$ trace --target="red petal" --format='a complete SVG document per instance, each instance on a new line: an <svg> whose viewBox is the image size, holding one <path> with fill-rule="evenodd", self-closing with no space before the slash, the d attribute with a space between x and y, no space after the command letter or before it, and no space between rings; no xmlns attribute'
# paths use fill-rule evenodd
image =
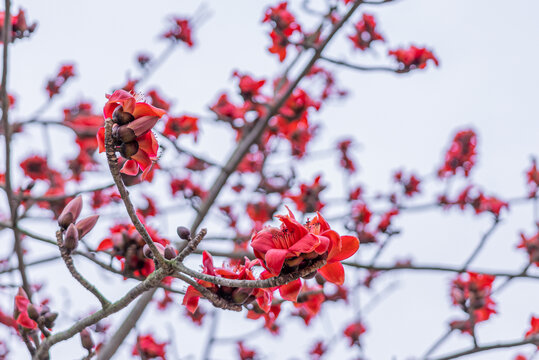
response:
<svg viewBox="0 0 539 360"><path fill-rule="evenodd" d="M97 248L96 251L101 251L109 249L113 247L113 243L112 239L108 238L102 241Z"/></svg>
<svg viewBox="0 0 539 360"><path fill-rule="evenodd" d="M281 296L283 299L295 302L302 287L302 283L300 279L295 280L287 284L286 284L279 287L279 292Z"/></svg>
<svg viewBox="0 0 539 360"><path fill-rule="evenodd" d="M319 237L313 234L308 233L288 249L292 252L299 253L307 253L311 252L320 245L321 242ZM323 252L327 251L327 245L326 247Z"/></svg>
<svg viewBox="0 0 539 360"><path fill-rule="evenodd" d="M317 271L328 281L333 283L337 285L341 285L344 283L345 275L343 265L339 262L334 262L326 265Z"/></svg>
<svg viewBox="0 0 539 360"><path fill-rule="evenodd" d="M341 261L350 257L356 253L360 245L359 241L356 237L350 236L341 236L341 250L338 252L329 256L328 261L334 262Z"/></svg>
<svg viewBox="0 0 539 360"><path fill-rule="evenodd" d="M288 250L284 249L270 249L265 255L265 262L268 269L272 274L278 275L282 269L287 253L288 255Z"/></svg>
<svg viewBox="0 0 539 360"><path fill-rule="evenodd" d="M201 295L193 286L189 286L187 289L185 296L184 296L182 304L186 306L187 310L191 312L192 313L194 313L198 307L199 297L200 299Z"/></svg>
<svg viewBox="0 0 539 360"><path fill-rule="evenodd" d="M26 312L22 312L17 319L17 324L18 324L26 328L33 329L37 328L37 323L28 317L27 313Z"/></svg>
<svg viewBox="0 0 539 360"><path fill-rule="evenodd" d="M254 250L260 252L258 253L264 254L271 249L273 249L276 247L273 240L273 234L280 231L276 228L268 227L259 232L254 235L251 241L251 246Z"/></svg>
<svg viewBox="0 0 539 360"><path fill-rule="evenodd" d="M105 129L104 127L100 127L97 133L97 140L99 152L100 153L104 152L106 150L105 147Z"/></svg>
<svg viewBox="0 0 539 360"><path fill-rule="evenodd" d="M124 164L120 172L126 174L126 175L135 176L137 175L139 171L139 167L136 161L132 160L127 160Z"/></svg>
<svg viewBox="0 0 539 360"><path fill-rule="evenodd" d="M213 263L213 259L211 255L207 251L203 251L203 263L204 269L206 274L213 275L215 275L215 272Z"/></svg>
<svg viewBox="0 0 539 360"><path fill-rule="evenodd" d="M18 295L16 296L15 297L15 306L19 312L26 312L29 303L30 303L29 299L23 296Z"/></svg>
<svg viewBox="0 0 539 360"><path fill-rule="evenodd" d="M161 117L166 114L166 111L155 107L149 104L145 103L136 103L134 109L133 113L132 113L135 118L138 118L142 116L154 116Z"/></svg>

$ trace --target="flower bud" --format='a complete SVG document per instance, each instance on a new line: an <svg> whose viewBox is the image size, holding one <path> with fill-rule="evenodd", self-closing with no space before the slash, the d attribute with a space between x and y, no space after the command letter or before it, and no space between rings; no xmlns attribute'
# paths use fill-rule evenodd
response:
<svg viewBox="0 0 539 360"><path fill-rule="evenodd" d="M235 289L234 289L231 295L231 298L234 303L239 304L243 304L249 297L252 293L254 289L250 288L237 288Z"/></svg>
<svg viewBox="0 0 539 360"><path fill-rule="evenodd" d="M126 127L134 133L135 137L139 137L147 132L156 124L159 119L159 117L154 116L150 116L146 115L148 116L143 116L131 122Z"/></svg>
<svg viewBox="0 0 539 360"><path fill-rule="evenodd" d="M183 226L179 226L178 228L177 226L177 233L180 238L184 240L188 240L189 239L191 234L189 229Z"/></svg>
<svg viewBox="0 0 539 360"><path fill-rule="evenodd" d="M139 145L137 141L131 141L133 142L122 143L121 147L120 148L120 153L124 158L129 159L138 152L139 148Z"/></svg>
<svg viewBox="0 0 539 360"><path fill-rule="evenodd" d="M93 341L90 333L87 329L83 329L80 333L80 338L83 349L84 348L89 352L91 352L94 346L94 342Z"/></svg>
<svg viewBox="0 0 539 360"><path fill-rule="evenodd" d="M68 252L69 253L73 251L78 245L79 237L79 233L76 228L74 224L70 224L65 233L64 238L63 246Z"/></svg>
<svg viewBox="0 0 539 360"><path fill-rule="evenodd" d="M54 326L54 322L58 316L58 313L52 313L50 312L44 315L44 324L47 328L51 328Z"/></svg>
<svg viewBox="0 0 539 360"><path fill-rule="evenodd" d="M81 220L75 225L78 231L79 239L81 239L90 231L91 231L97 222L99 215L93 215L88 217Z"/></svg>
<svg viewBox="0 0 539 360"><path fill-rule="evenodd" d="M27 313L30 319L31 319L35 321L39 318L40 314L36 306L32 304L29 304L27 308Z"/></svg>
<svg viewBox="0 0 539 360"><path fill-rule="evenodd" d="M112 121L120 125L124 125L134 120L134 116L128 112L124 112L122 106L117 106L113 112L112 117Z"/></svg>
<svg viewBox="0 0 539 360"><path fill-rule="evenodd" d="M164 255L165 259L170 260L174 259L177 255L176 251L172 246L168 245L167 245L164 250Z"/></svg>
<svg viewBox="0 0 539 360"><path fill-rule="evenodd" d="M81 212L82 206L82 197L79 195L73 199L66 205L58 218L58 224L62 229L66 229L68 226L76 221Z"/></svg>
<svg viewBox="0 0 539 360"><path fill-rule="evenodd" d="M153 254L150 248L146 243L143 248L143 250L144 256L145 256L150 259L153 259ZM165 251L165 247L162 244L158 243L154 243L154 244L159 252L163 255Z"/></svg>
<svg viewBox="0 0 539 360"><path fill-rule="evenodd" d="M113 132L113 137L118 140L122 142L129 142L134 141L137 137L134 131L127 126L129 125L123 125L116 127Z"/></svg>

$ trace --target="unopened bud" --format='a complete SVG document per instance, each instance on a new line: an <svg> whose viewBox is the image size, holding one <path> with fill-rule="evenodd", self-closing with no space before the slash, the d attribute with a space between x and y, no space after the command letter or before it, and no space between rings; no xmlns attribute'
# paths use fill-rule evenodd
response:
<svg viewBox="0 0 539 360"><path fill-rule="evenodd" d="M254 289L250 288L237 288L232 292L231 297L233 302L237 304L243 304L249 298L252 293Z"/></svg>
<svg viewBox="0 0 539 360"><path fill-rule="evenodd" d="M124 158L129 159L137 153L139 149L139 145L137 141L133 141L129 142L123 142L120 148L120 153Z"/></svg>
<svg viewBox="0 0 539 360"><path fill-rule="evenodd" d="M71 224L75 222L80 214L82 207L83 202L82 201L82 197L79 195L70 201L65 207L58 218L58 223L61 228L65 229Z"/></svg>
<svg viewBox="0 0 539 360"><path fill-rule="evenodd" d="M317 271L313 271L313 272L304 276L301 277L304 279L311 279L315 277L317 273Z"/></svg>
<svg viewBox="0 0 539 360"><path fill-rule="evenodd" d="M114 122L120 125L124 125L134 120L134 116L128 112L124 112L122 106L117 106L113 112L112 117L113 122Z"/></svg>
<svg viewBox="0 0 539 360"><path fill-rule="evenodd" d="M99 215L93 215L88 217L81 220L75 225L78 231L79 237L79 239L81 239L90 231L91 231L97 222Z"/></svg>
<svg viewBox="0 0 539 360"><path fill-rule="evenodd" d="M50 312L45 315L44 316L44 323L47 328L51 328L54 327L54 322L58 316L58 313L52 313Z"/></svg>
<svg viewBox="0 0 539 360"><path fill-rule="evenodd" d="M63 246L69 253L75 249L78 245L79 237L79 233L77 229L74 224L70 224L65 233Z"/></svg>
<svg viewBox="0 0 539 360"><path fill-rule="evenodd" d="M35 305L31 304L29 304L27 308L27 313L29 318L35 321L39 318L40 314L38 310Z"/></svg>
<svg viewBox="0 0 539 360"><path fill-rule="evenodd" d="M83 349L84 348L89 352L91 352L94 346L94 342L93 341L90 333L87 329L83 329L80 333L80 338Z"/></svg>
<svg viewBox="0 0 539 360"><path fill-rule="evenodd" d="M116 127L113 132L113 137L118 140L122 142L130 142L136 139L137 136L136 136L134 131L127 126L129 125L122 125L117 127Z"/></svg>
<svg viewBox="0 0 539 360"><path fill-rule="evenodd" d="M325 285L323 284L327 281L317 272L317 274L315 276L316 282L320 285Z"/></svg>
<svg viewBox="0 0 539 360"><path fill-rule="evenodd" d="M144 134L150 130L156 124L159 119L159 117L153 116L143 116L139 118L138 118L127 125L127 129L128 127L134 133L135 137L138 137Z"/></svg>
<svg viewBox="0 0 539 360"><path fill-rule="evenodd" d="M153 255L152 251L148 245L146 243L143 248L143 250L144 256L145 256L150 259L153 259ZM165 247L162 244L158 243L154 243L154 244L159 252L163 255L165 251Z"/></svg>
<svg viewBox="0 0 539 360"><path fill-rule="evenodd" d="M164 255L165 259L170 260L174 259L175 258L177 254L175 249L172 246L168 245L167 245L164 250Z"/></svg>
<svg viewBox="0 0 539 360"><path fill-rule="evenodd" d="M190 237L191 233L189 229L183 226L179 226L178 228L177 226L177 233L180 238L184 240L188 240Z"/></svg>

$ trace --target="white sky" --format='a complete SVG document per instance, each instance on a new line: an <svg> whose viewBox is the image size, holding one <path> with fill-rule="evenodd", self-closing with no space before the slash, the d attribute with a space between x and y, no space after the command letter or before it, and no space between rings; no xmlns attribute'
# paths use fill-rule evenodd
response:
<svg viewBox="0 0 539 360"><path fill-rule="evenodd" d="M403 167L423 175L437 169L456 130L471 126L478 132L478 163L471 178L490 194L506 198L524 195L524 170L530 166L530 155L539 155L537 108L539 29L537 1L463 1L404 0L378 7L364 7L374 14L390 48L412 44L432 47L442 66L404 75L356 72L341 68L336 71L339 84L351 92L347 99L329 104L313 117L323 125L319 138L312 145L312 150L332 148L336 138L353 136L361 145L354 150L361 172L350 181L363 184L370 194L388 189L392 171ZM156 54L167 45L156 37L166 29L169 15L190 15L200 6L198 1L15 1L14 10L23 6L30 21L37 20L40 25L30 40L18 41L11 49L10 91L19 98L13 118L24 119L46 100L45 82L65 62L75 62L78 76L63 89L63 94L45 115L56 118L60 109L80 99L91 99L98 110L104 102L104 94L125 82L128 72L136 74L135 55L140 51ZM265 51L269 43L268 26L260 24L267 1L204 1L204 9L211 14L193 34L197 45L192 51L183 48L175 52L140 90L156 87L175 102L173 112L203 114L221 90L234 91L231 75L234 68L266 79L279 73L281 66ZM368 330L363 339L365 354L369 359L407 359L419 356L446 330L447 321L461 314L449 304L449 275L404 272L385 275L377 284L378 291L396 281L399 287L367 314L366 323ZM399 217L396 224L403 232L388 248L379 262L386 263L399 258L412 257L419 263L462 264L490 225L490 216L456 212L416 213ZM477 328L480 343L521 338L529 326L529 315L538 313L539 286L537 282L517 280L495 298L499 314ZM271 359L304 359L314 340L340 330L351 315L350 309L328 304L329 311L307 328L296 317L278 339L263 335L247 343ZM527 259L516 247L519 230L530 234L534 230L531 206L514 206L475 263L476 268L518 271ZM176 351L169 352L171 360L189 355L200 358L207 331L193 328L183 317L180 304L164 317L151 310L137 328L142 334L152 330L160 340L177 339ZM42 266L31 272L32 281L47 281L46 292L56 298L52 304L76 319L96 304L67 274L63 266ZM311 182L313 174L324 172L324 181L330 184L327 199L339 194L343 176L333 170L336 156L302 164L300 179ZM352 50L351 44L342 38L328 49L330 56L362 64L384 62L385 47L376 47L371 57ZM202 143L208 145L201 152L216 160L224 159L230 148L232 135L223 135L223 128L211 129L205 124ZM83 261L78 262L82 271L99 284L110 298L118 298L132 283L124 283ZM229 336L257 328L261 323L243 321L244 314L221 314L218 334ZM16 159L43 151L39 132L33 137L19 137L16 141ZM77 338L53 347L52 359L70 359L83 357ZM71 139L67 132L54 140L53 162L73 157L75 148L63 144ZM455 335L440 350L440 354L471 346L468 336ZM484 353L468 358L493 360L513 358L517 350ZM327 359L349 359L356 353L341 342ZM215 346L213 359L235 358L235 346ZM55 250L37 244L29 256L34 260ZM163 231L171 237L179 219L169 217ZM42 222L35 230L52 237L55 228ZM64 329L71 319L59 318L56 330ZM116 358L124 359L134 340L131 336L124 352ZM18 348L13 358L26 358L26 350ZM359 258L368 260L373 250L365 248ZM373 292L364 292L360 301L364 305ZM97 231L89 241L96 245L101 238ZM11 300L5 293L1 300L4 309ZM11 235L3 231L2 239L7 242ZM351 33L351 23L340 35ZM328 209L328 213L339 214L343 211ZM425 194L418 203L430 201ZM431 194L438 186L427 187ZM533 346L522 348L529 354ZM190 217L180 219L188 225ZM103 221L113 222L117 215Z"/></svg>

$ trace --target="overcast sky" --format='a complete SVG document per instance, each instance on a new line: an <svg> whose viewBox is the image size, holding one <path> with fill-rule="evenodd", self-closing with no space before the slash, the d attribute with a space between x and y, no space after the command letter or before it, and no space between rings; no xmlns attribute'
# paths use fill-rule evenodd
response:
<svg viewBox="0 0 539 360"><path fill-rule="evenodd" d="M363 73L334 68L339 84L350 92L349 98L329 104L313 118L323 126L311 150L332 148L337 138L353 136L359 144L354 153L361 170L350 182L363 184L370 194L389 189L392 171L402 167L422 175L431 174L443 161L443 155L456 131L470 127L478 132L478 163L471 178L487 192L505 198L525 195L524 171L529 168L531 155L539 156L539 123L537 115L539 37L538 1L401 0L380 7L364 6L365 11L374 13L390 48L413 44L430 47L440 60L440 67L405 74ZM191 50L182 47L139 89L143 91L156 87L174 101L174 113L208 114L207 108L222 90L234 91L231 75L234 68L266 79L278 74L282 68L268 52L268 26L260 23L265 7L276 2L238 0L202 2L190 1L15 1L13 9L25 8L28 19L40 23L34 35L11 46L9 90L17 96L17 106L11 118L24 120L46 101L45 83L65 61L75 63L78 76L65 86L63 94L43 116L53 118L61 115L60 109L80 99L92 100L98 110L104 103L104 95L125 82L129 74L136 76L135 55L141 51L157 54L168 45L157 36L167 28L170 15L191 15L197 10L205 15L193 34L197 45ZM403 273L385 275L377 285L378 291L393 283L399 286L368 313L365 322L368 330L363 339L365 354L370 360L405 359L420 355L446 330L448 321L462 315L450 306L449 285L452 275ZM401 216L396 223L402 231L380 259L381 264L410 256L419 263L462 264L491 223L489 215L439 211ZM529 326L530 314L539 314L539 283L518 279L496 298L498 314L477 329L480 342L520 339ZM327 313L307 328L295 317L278 339L261 335L249 343L270 359L306 358L314 339L340 331L351 316L350 310L329 303ZM534 232L531 205L514 206L474 264L477 268L517 271L525 264L526 256L515 249L519 231ZM161 341L175 337L178 343L170 359L192 355L199 359L208 329L194 329L183 317L180 305L163 319L152 310L137 327L141 334L152 330ZM62 289L77 287L62 266L42 267L30 274L33 281L47 281L47 292L57 296L54 305L76 317L91 309L94 302L81 290L68 306ZM329 55L362 64L387 63L384 46L376 47L369 56L355 51L343 35L351 33L351 23L328 50ZM343 177L332 168L335 156L302 164L299 178L311 182L313 174L322 173L329 186L327 198L338 195ZM220 161L230 150L232 135L203 126L203 153ZM229 336L258 328L260 322L243 322L244 314L220 314L219 335ZM114 299L132 284L119 284L116 276L100 273L95 267L81 261L80 268L104 286L104 292ZM41 138L20 137L16 141L16 158L43 151ZM81 353L77 338L54 347L52 359L69 359ZM67 132L54 141L53 162L72 157L76 148L62 145ZM440 354L471 346L469 337L455 334L441 349ZM469 359L499 360L513 358L517 350L481 354ZM214 348L214 359L231 359L236 347L219 345ZM356 353L343 342L327 358L350 358ZM41 222L37 230L52 238L54 227ZM163 231L171 236L178 219L169 219ZM439 186L426 186L423 203ZM58 319L58 330L65 328L70 319ZM41 258L41 247L34 248L29 256ZM366 304L372 293L366 292L359 303ZM367 260L372 253L368 248L359 257ZM0 300L5 308L11 299L4 295ZM95 246L100 239L97 233L90 240ZM21 355L13 358L25 358L27 350L19 348ZM327 209L332 215L342 213L335 209ZM12 235L2 231L4 242ZM526 354L534 350L532 346L523 348ZM55 250L43 247L43 253Z"/></svg>

